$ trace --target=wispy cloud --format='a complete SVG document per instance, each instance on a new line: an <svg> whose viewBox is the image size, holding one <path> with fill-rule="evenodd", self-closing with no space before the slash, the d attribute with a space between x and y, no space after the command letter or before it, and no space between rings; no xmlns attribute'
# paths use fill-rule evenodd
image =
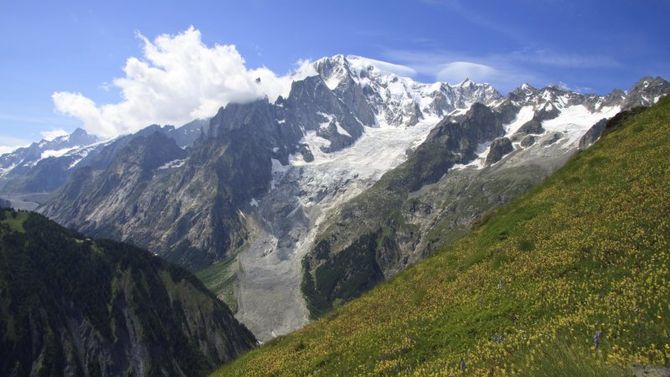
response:
<svg viewBox="0 0 670 377"><path fill-rule="evenodd" d="M382 71L393 73L399 76L412 77L416 75L417 71L413 68L405 65L397 64L379 60L364 57L353 55L349 55L348 58L352 63L361 62L367 65L372 65L381 70Z"/></svg>
<svg viewBox="0 0 670 377"><path fill-rule="evenodd" d="M602 68L613 68L620 67L623 65L614 58L602 55L578 54L553 51L549 49L526 49L499 56L504 59L511 61L522 62L541 65L565 68L593 69Z"/></svg>
<svg viewBox="0 0 670 377"><path fill-rule="evenodd" d="M619 68L624 66L621 62L610 56L580 51L567 51L552 47L550 41L537 41L535 36L524 30L523 26L510 23L507 17L480 10L474 10L475 6L463 0L417 0L422 3L437 7L446 13L454 15L468 22L485 33L503 37L509 40L508 46L518 46L504 52L494 51L473 53L465 51L439 51L424 49L409 51L390 51L386 56L392 59L398 58L400 62L416 67L421 67L422 72L437 78L453 80L464 74L473 79L479 78L490 82L505 91L523 82L531 82L541 86L551 82L544 75L553 70L587 70ZM551 3L552 8L565 5Z"/></svg>
<svg viewBox="0 0 670 377"><path fill-rule="evenodd" d="M458 0L419 0L424 3L443 7L460 17L479 27L484 28L496 33L501 34L516 42L523 44L527 44L528 40L527 36L515 28L503 23L497 22L481 14L470 9Z"/></svg>
<svg viewBox="0 0 670 377"><path fill-rule="evenodd" d="M393 50L388 50L383 53L386 58L411 67L421 74L432 80L444 81L451 83L456 83L468 78L478 82L486 82L496 86L499 90L506 91L525 82L535 82L540 79L531 72L523 70L516 65L498 58L476 56L463 53L446 51L429 51Z"/></svg>
<svg viewBox="0 0 670 377"><path fill-rule="evenodd" d="M466 78L478 81L491 83L501 90L510 90L524 82L528 82L537 85L543 85L554 82L547 79L542 72L547 68L578 69L594 69L620 67L621 63L606 56L568 53L555 51L548 49L528 49L501 54L501 53L484 55L472 54L466 52L439 50L397 50L391 49L385 50L382 54L388 59L411 67L421 74L437 80L451 82L459 82Z"/></svg>
<svg viewBox="0 0 670 377"><path fill-rule="evenodd" d="M499 70L493 67L488 65L464 61L455 61L444 65L436 75L436 78L440 81L452 82L462 80L464 77L472 79L476 81L489 81L500 74Z"/></svg>
<svg viewBox="0 0 670 377"><path fill-rule="evenodd" d="M29 145L31 141L24 139L6 135L0 135L0 155L4 154L9 153L21 147Z"/></svg>

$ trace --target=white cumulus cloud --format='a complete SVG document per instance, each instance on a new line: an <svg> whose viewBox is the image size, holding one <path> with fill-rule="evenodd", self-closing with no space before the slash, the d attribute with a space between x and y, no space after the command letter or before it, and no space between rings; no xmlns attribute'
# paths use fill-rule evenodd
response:
<svg viewBox="0 0 670 377"><path fill-rule="evenodd" d="M209 47L203 43L199 31L192 26L184 32L174 35L160 35L152 41L138 33L143 43L143 57L130 57L123 68L124 76L113 80L111 85L119 89L122 99L119 103L97 104L83 94L70 92L54 92L52 98L56 109L60 112L80 119L88 132L102 136L110 137L138 130L152 123L180 125L193 119L213 116L220 107L232 102L246 102L267 96L272 102L280 95L288 95L292 81L317 74L307 61L299 62L295 72L279 77L266 67L249 69L234 45L216 45Z"/></svg>

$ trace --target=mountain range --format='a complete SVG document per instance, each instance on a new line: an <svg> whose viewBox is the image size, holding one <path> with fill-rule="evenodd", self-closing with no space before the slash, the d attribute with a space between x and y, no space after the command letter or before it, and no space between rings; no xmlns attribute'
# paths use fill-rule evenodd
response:
<svg viewBox="0 0 670 377"><path fill-rule="evenodd" d="M421 83L386 70L384 66L362 57L337 55L313 62L313 74L292 84L289 96L271 102L265 99L222 107L212 118L177 127L152 125L134 134L103 141L80 130L67 137L41 142L0 157L1 194L17 206L27 204L60 224L93 237L111 238L145 248L197 273L214 292L236 311L235 316L262 341L293 331L455 241L492 210L515 199L553 173L578 152L597 140L610 119L620 112L652 105L670 91L670 84L662 78L644 77L628 91L615 90L607 95L586 95L553 85L538 89L525 84L504 96L491 86L466 80L458 84Z"/></svg>

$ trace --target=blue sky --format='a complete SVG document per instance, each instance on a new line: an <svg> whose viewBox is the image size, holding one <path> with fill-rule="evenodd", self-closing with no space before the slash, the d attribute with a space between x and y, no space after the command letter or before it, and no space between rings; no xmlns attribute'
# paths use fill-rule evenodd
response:
<svg viewBox="0 0 670 377"><path fill-rule="evenodd" d="M572 1L550 0L469 1L461 0L333 1L278 1L264 0L193 2L151 1L24 1L0 1L0 150L39 139L44 131L65 130L88 124L88 129L125 131L117 122L142 122L154 115L158 123L164 119L185 119L208 110L212 106L194 110L165 102L143 112L137 104L123 104L122 94L135 93L134 101L141 101L141 93L155 91L156 87L146 88L131 80L123 88L114 83L114 79L126 77L127 59L136 57L141 71L150 73L157 63L146 57L146 43L157 47L156 37L165 33L173 37L194 27L190 42L164 49L161 58L185 57L197 47L203 60L215 55L224 60L223 72L232 74L265 66L279 77L298 68L297 61L341 53L360 55L413 67L418 81L459 81L466 75L477 81L491 82L503 93L526 81L538 86L555 82L580 91L605 93L614 88L627 89L644 74L670 77L670 34L667 30L670 1L654 0ZM186 74L187 80L205 80L210 73L201 70L197 75ZM215 44L235 46L235 51L212 52ZM228 96L213 95L208 101L236 100L235 92ZM236 66L235 53L245 59L244 67ZM103 111L104 104L121 104ZM70 94L54 98L56 92ZM126 119L125 110L135 114ZM173 113L184 110L183 116Z"/></svg>

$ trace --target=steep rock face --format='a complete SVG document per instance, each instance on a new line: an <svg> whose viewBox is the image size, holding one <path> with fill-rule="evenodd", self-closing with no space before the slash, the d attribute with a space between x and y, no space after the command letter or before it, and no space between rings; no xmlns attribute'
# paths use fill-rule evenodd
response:
<svg viewBox="0 0 670 377"><path fill-rule="evenodd" d="M155 132L131 138L126 145L114 146L114 150L101 154L97 163L77 170L61 192L60 200L50 203L41 210L67 227L77 225L79 229L94 235L126 240L141 245L146 245L148 239L154 239L155 235L148 227L165 225L175 220L175 214L165 211L168 201L165 196L167 191L176 189L174 185L179 178L168 173L185 157L186 152L177 146L174 141L160 132ZM136 229L132 237L123 237L124 229ZM106 161L105 154L110 154L110 160ZM100 165L103 169L94 169ZM169 226L179 225L173 223Z"/></svg>
<svg viewBox="0 0 670 377"><path fill-rule="evenodd" d="M608 121L607 119L602 119L592 126L584 135L580 140L579 145L579 149L582 150L586 149L598 140L604 131Z"/></svg>
<svg viewBox="0 0 670 377"><path fill-rule="evenodd" d="M166 135L173 139L174 139L176 144L180 147L184 149L191 146L200 138L209 131L210 119L197 119L186 124L178 128L175 128Z"/></svg>
<svg viewBox="0 0 670 377"><path fill-rule="evenodd" d="M261 196L268 190L271 178L271 158L287 160L288 152L295 152L295 141L299 134L277 123L276 108L265 100L243 105L234 104L223 109L211 120L208 133L199 139L187 150L182 149L160 129L135 135L125 143L116 142L100 154L97 160L76 172L54 200L41 209L45 214L68 226L74 226L89 234L124 240L164 253L165 257L190 268L198 268L224 256L245 242L246 235L238 209L246 207L251 199Z"/></svg>
<svg viewBox="0 0 670 377"><path fill-rule="evenodd" d="M331 91L320 76L312 76L293 84L290 95L284 103L281 113L285 114L285 118L281 119L286 124L296 127L304 132L314 132L316 136L329 141L328 145L318 147L324 152L332 152L348 146L362 134L364 124L356 118L355 113L350 110L357 110L347 107L343 101L338 97L336 92ZM355 106L356 98L350 98L347 102ZM331 123L335 128L328 130Z"/></svg>
<svg viewBox="0 0 670 377"><path fill-rule="evenodd" d="M374 125L376 121L374 108L370 104L366 95L366 88L361 86L354 80L355 74L352 70L346 58L342 56L337 56L332 59L322 59L314 65L320 77L328 80L336 77L340 77L340 81L336 81L336 85L333 90L341 101L363 125ZM368 77L367 71L361 71L361 77ZM367 93L374 95L369 90Z"/></svg>
<svg viewBox="0 0 670 377"><path fill-rule="evenodd" d="M514 149L511 142L509 138L505 137L503 138L495 139L491 144L490 149L485 161L486 165L490 165L495 163L499 161L507 154L511 153Z"/></svg>
<svg viewBox="0 0 670 377"><path fill-rule="evenodd" d="M111 241L95 241L63 228L37 214L1 210L0 215L0 337L0 374L7 376L54 376L108 376L131 375L184 376L204 375L215 366L230 360L256 344L253 335L235 320L228 308L207 291L197 279L184 270L170 265L143 250Z"/></svg>

